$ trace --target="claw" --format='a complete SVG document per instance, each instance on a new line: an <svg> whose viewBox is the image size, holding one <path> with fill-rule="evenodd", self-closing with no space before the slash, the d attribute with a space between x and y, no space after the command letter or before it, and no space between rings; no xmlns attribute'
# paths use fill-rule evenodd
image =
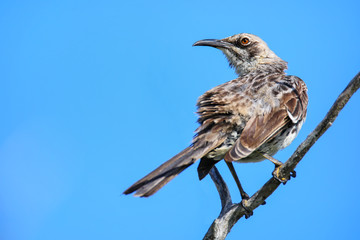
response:
<svg viewBox="0 0 360 240"><path fill-rule="evenodd" d="M241 203L240 203L243 208L244 208L245 212L245 219L246 219L250 218L253 214L253 211L246 207L245 207L247 199L242 199Z"/></svg>
<svg viewBox="0 0 360 240"><path fill-rule="evenodd" d="M284 185L288 182L287 181L291 179L291 177L295 178L296 177L296 173L295 171L291 171L289 177L287 178L284 177L279 175L280 167L282 166L277 166L279 167L276 167L272 174L275 179L276 179Z"/></svg>
<svg viewBox="0 0 360 240"><path fill-rule="evenodd" d="M285 178L284 176L280 176L279 171L280 171L280 167L283 166L283 163L280 161L265 153L262 153L262 154L265 158L269 160L275 164L275 169L272 174L274 178L285 185L288 180L290 180L291 177L295 178L296 176L296 172L294 170L290 172L290 174L289 176Z"/></svg>
<svg viewBox="0 0 360 240"><path fill-rule="evenodd" d="M279 181L279 182L284 184L285 185L287 181L287 179L283 177L280 177L279 170L280 170L280 166L276 166L278 167L275 167L275 169L272 174L275 179Z"/></svg>

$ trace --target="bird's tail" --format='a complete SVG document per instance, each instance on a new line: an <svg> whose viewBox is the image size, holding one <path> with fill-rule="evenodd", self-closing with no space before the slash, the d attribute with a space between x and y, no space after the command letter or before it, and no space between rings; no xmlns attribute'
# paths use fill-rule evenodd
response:
<svg viewBox="0 0 360 240"><path fill-rule="evenodd" d="M203 146L199 147L190 146L182 151L150 173L135 183L126 190L125 189L124 194L129 194L135 192L135 196L145 197L149 197L155 193L166 184L175 177L188 167L192 165L195 161L202 157L206 154L214 147L214 143L212 144L204 144Z"/></svg>

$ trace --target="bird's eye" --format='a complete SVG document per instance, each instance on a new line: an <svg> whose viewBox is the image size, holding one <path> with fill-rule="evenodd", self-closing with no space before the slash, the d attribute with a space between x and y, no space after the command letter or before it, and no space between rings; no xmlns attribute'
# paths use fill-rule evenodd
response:
<svg viewBox="0 0 360 240"><path fill-rule="evenodd" d="M249 44L250 42L249 38L244 37L244 39L243 37L240 41L241 45L245 46Z"/></svg>

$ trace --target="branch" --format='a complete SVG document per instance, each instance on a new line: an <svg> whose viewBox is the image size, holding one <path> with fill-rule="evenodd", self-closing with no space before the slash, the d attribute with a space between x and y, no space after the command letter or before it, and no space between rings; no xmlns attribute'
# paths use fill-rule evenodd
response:
<svg viewBox="0 0 360 240"><path fill-rule="evenodd" d="M291 173L313 145L333 123L337 117L339 113L347 103L351 97L360 87L360 71L351 81L345 89L336 100L325 117L298 147L292 155L280 168L279 175L289 179ZM233 204L231 198L230 194L226 185L220 174L215 167L210 171L210 175L218 190L221 199L222 207L221 213L217 219L215 219L203 239L206 240L224 240L231 229L241 217L245 215L245 210L241 204ZM265 183L263 187L259 190L245 203L245 207L251 210L255 209L263 203L277 188L281 183L273 177Z"/></svg>
<svg viewBox="0 0 360 240"><path fill-rule="evenodd" d="M210 171L210 175L212 179L215 184L220 196L222 208L223 210L229 207L232 203L230 193L226 184L216 167L214 166Z"/></svg>

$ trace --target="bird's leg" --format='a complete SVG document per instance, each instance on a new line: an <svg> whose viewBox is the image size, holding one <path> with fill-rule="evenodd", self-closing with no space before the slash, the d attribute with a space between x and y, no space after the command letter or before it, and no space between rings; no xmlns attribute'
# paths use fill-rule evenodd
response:
<svg viewBox="0 0 360 240"><path fill-rule="evenodd" d="M249 196L244 190L237 175L233 165L232 162L229 162L225 161L235 181L240 192L241 196L242 199L241 204L247 213L245 215L246 220L248 218L252 215L253 215L253 211L245 207L245 203L249 198Z"/></svg>
<svg viewBox="0 0 360 240"><path fill-rule="evenodd" d="M249 195L244 191L237 175L233 165L232 162L229 162L225 161L235 181L240 192L242 199L248 200L249 199Z"/></svg>
<svg viewBox="0 0 360 240"><path fill-rule="evenodd" d="M281 182L281 183L286 184L286 183L290 178L291 177L295 178L296 176L296 172L294 171L291 172L289 179L284 178L286 177L282 177L279 175L280 167L284 164L280 161L265 153L262 153L262 154L265 158L269 160L275 164L275 169L272 174L273 174L274 178Z"/></svg>

